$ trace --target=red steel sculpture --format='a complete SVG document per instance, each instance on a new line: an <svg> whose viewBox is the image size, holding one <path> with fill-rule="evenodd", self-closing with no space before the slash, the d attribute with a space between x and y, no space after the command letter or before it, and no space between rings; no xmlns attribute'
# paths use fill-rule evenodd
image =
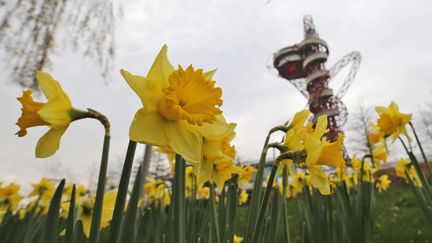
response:
<svg viewBox="0 0 432 243"><path fill-rule="evenodd" d="M337 133L342 131L342 127L346 122L348 114L347 109L341 99L352 83L360 65L361 59L360 53L354 52L348 54L337 62L332 68L326 69L325 64L329 54L328 44L320 38L315 28L312 17L308 15L303 18L304 26L304 40L297 44L282 49L276 52L273 57L273 64L280 76L286 79L294 85L308 100L309 109L313 115L312 121L315 123L319 115L328 114L328 125L329 131L326 135L330 141L334 141L337 137ZM342 68L346 67L350 62L352 65L339 91L334 95L333 91L329 86L330 80L337 75Z"/></svg>

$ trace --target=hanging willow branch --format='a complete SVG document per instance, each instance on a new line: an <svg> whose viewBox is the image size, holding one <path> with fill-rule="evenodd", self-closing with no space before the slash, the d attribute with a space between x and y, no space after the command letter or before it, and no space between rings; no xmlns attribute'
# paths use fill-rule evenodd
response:
<svg viewBox="0 0 432 243"><path fill-rule="evenodd" d="M8 56L6 60L12 69L13 81L25 87L37 87L34 77L35 71L43 69L50 65L51 54L57 49L70 46L77 50L83 50L84 55L94 58L101 67L101 74L107 76L115 53L114 49L115 18L121 7L116 7L112 0L76 0L72 1L62 0L6 0L0 0L0 45L5 51Z"/></svg>

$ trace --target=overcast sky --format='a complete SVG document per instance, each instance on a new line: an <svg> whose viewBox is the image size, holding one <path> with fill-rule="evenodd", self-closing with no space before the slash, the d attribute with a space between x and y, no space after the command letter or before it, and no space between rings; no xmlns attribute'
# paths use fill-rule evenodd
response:
<svg viewBox="0 0 432 243"><path fill-rule="evenodd" d="M402 111L415 111L425 102L431 102L432 82L432 31L429 20L432 13L432 3L428 1L329 1L232 0L198 1L130 1L124 4L124 17L117 30L117 56L111 80L107 83L101 78L99 69L94 61L75 52L57 49L53 55L53 64L47 71L60 81L64 89L70 96L75 107L84 109L90 107L100 111L108 116L112 125L112 139L109 163L123 161L128 141L128 127L141 103L117 71L122 68L138 74L145 75L162 45L167 43L169 57L173 65L192 65L206 69L218 68L215 78L217 85L223 89L224 114L228 121L237 123L237 136L234 141L241 160L257 160L266 134L270 128L287 120L297 111L305 107L306 100L291 84L267 69L266 62L274 52L283 47L297 43L303 39L302 18L304 14L311 14L321 38L329 43L330 51L329 66L351 51L359 51L363 58L359 72L351 88L343 99L349 110L361 102L371 106L388 105L392 99L399 104ZM13 134L19 129L15 124L20 114L20 104L15 98L21 95L22 88L10 82L10 70L7 66L7 57L3 57L1 69L3 76L0 83L0 180L23 182L36 182L45 172L46 167L63 168L69 178L86 183L91 165L99 165L103 138L103 128L94 120L85 120L74 122L63 137L60 150L48 159L34 159L34 148L40 136L47 131L46 127L30 128L27 136L19 138ZM343 73L329 84L336 92L343 79ZM143 146L139 146L136 156L142 156Z"/></svg>

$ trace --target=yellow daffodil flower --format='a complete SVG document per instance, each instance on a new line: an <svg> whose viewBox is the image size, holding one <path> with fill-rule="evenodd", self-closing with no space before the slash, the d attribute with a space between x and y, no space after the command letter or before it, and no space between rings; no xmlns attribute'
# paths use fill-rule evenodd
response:
<svg viewBox="0 0 432 243"><path fill-rule="evenodd" d="M407 179L406 176L405 171L406 169L410 178L413 182L416 187L422 187L422 184L419 177L417 172L412 164L410 164L408 160L404 158L398 158L395 167L395 172L398 177L405 179Z"/></svg>
<svg viewBox="0 0 432 243"><path fill-rule="evenodd" d="M241 187L247 184L252 180L253 174L255 174L257 171L258 170L254 167L250 165L244 165L240 167L241 169L241 173L239 174L238 181L238 186Z"/></svg>
<svg viewBox="0 0 432 243"><path fill-rule="evenodd" d="M82 222L83 226L83 230L86 236L89 237L92 217L94 208L95 199L95 195L91 196L86 195L88 196L81 198L78 204L78 217ZM101 219L101 228L105 228L108 227L110 221L111 221L114 209L116 197L117 197L117 191L109 191L104 194L102 210ZM67 208L69 207L64 207Z"/></svg>
<svg viewBox="0 0 432 243"><path fill-rule="evenodd" d="M202 200L206 199L206 200L210 198L210 189L209 187L205 187L201 186L197 188L196 193L196 197L198 200Z"/></svg>
<svg viewBox="0 0 432 243"><path fill-rule="evenodd" d="M393 142L395 141L397 137L401 134L405 135L409 140L410 138L408 134L405 127L411 120L412 114L404 114L399 112L399 108L397 104L392 101L388 108L380 106L376 107L376 111L379 116L378 122L377 120L377 125L382 133L386 136L392 136Z"/></svg>
<svg viewBox="0 0 432 243"><path fill-rule="evenodd" d="M1 223L2 216L7 212L16 210L20 201L21 201L22 197L19 193L20 187L19 185L14 183L10 183L8 186L4 186L4 187L0 185L0 221Z"/></svg>
<svg viewBox="0 0 432 243"><path fill-rule="evenodd" d="M379 191L380 192L384 191L388 189L391 183L391 180L389 180L389 176L386 174L384 174L379 177L376 182L376 187Z"/></svg>
<svg viewBox="0 0 432 243"><path fill-rule="evenodd" d="M304 147L307 155L305 163L310 173L312 186L319 190L321 194L326 195L330 194L330 187L328 179L325 173L322 171L321 166L324 165L338 167L343 167L345 163L342 153L343 149L343 137L342 133L338 133L338 139L334 142L328 142L323 136L327 131L327 115L319 116L316 126L312 135L308 135L304 143Z"/></svg>
<svg viewBox="0 0 432 243"><path fill-rule="evenodd" d="M225 135L229 129L222 117L220 107L223 103L221 98L222 90L215 87L215 83L212 79L214 71L205 73L200 69L195 70L192 65L184 70L180 65L176 71L167 58L167 46L163 46L146 77L135 75L121 69L121 73L129 85L140 98L143 106L138 110L130 127L130 139L137 142L155 145L160 147L169 146L174 152L179 154L187 161L193 163L200 163L202 156L202 149L203 136L216 138Z"/></svg>
<svg viewBox="0 0 432 243"><path fill-rule="evenodd" d="M374 149L372 154L374 161L375 168L379 169L380 167L380 163L382 162L386 164L387 163L387 159L388 153L384 145L382 144L378 144Z"/></svg>
<svg viewBox="0 0 432 243"><path fill-rule="evenodd" d="M224 136L217 139L211 139L204 136L203 149L203 158L199 169L198 176L198 184L201 185L206 182L215 183L220 191L222 190L224 183L231 178L233 174L242 174L242 169L232 163L235 157L235 147L230 144L235 135L234 129L236 125L234 124L229 124L230 132Z"/></svg>
<svg viewBox="0 0 432 243"><path fill-rule="evenodd" d="M293 118L288 127L289 129L298 130L306 126L303 124L305 123L310 114L309 110L304 109L304 110L301 111L296 113Z"/></svg>
<svg viewBox="0 0 432 243"><path fill-rule="evenodd" d="M372 168L372 166L370 162L369 161L365 161L363 165L363 181L368 182L373 182L373 175L377 170L376 168ZM358 159L357 159L355 155L354 155L351 161L353 170L354 170L353 181L355 185L357 185L359 181L359 175L361 168L361 164L362 162Z"/></svg>
<svg viewBox="0 0 432 243"><path fill-rule="evenodd" d="M45 103L33 101L31 90L25 90L22 96L18 98L22 105L22 113L20 118L18 119L17 124L21 129L15 134L23 138L27 133L27 128L38 126L47 126L51 129L40 138L36 146L36 157L41 158L45 158L51 156L58 150L60 143L60 139L72 121L83 118L86 113L73 108L69 97L62 89L59 83L51 77L48 73L39 71L36 75L37 80L43 93L49 101Z"/></svg>
<svg viewBox="0 0 432 243"><path fill-rule="evenodd" d="M54 194L55 190L55 185L45 177L43 177L39 183L33 184L33 189L30 194L29 196L40 196L41 200L44 201L50 201Z"/></svg>
<svg viewBox="0 0 432 243"><path fill-rule="evenodd" d="M80 185L76 186L76 191L75 198L76 196L76 201L80 201L80 198L88 194L89 192L89 190L83 185ZM73 184L68 184L65 188L63 192L64 197L61 198L64 199L67 201L71 199L72 194Z"/></svg>
<svg viewBox="0 0 432 243"><path fill-rule="evenodd" d="M247 192L245 191L247 190L241 190L241 192L239 196L239 205L241 205L245 204L248 200L249 196Z"/></svg>
<svg viewBox="0 0 432 243"><path fill-rule="evenodd" d="M241 243L242 242L244 238L236 235L235 233L234 238L234 243Z"/></svg>
<svg viewBox="0 0 432 243"><path fill-rule="evenodd" d="M223 189L224 183L231 178L233 174L237 174L241 173L241 169L237 166L232 163L232 161L228 161L215 163L209 160L203 160L199 171L198 178L198 182L200 185L206 182L215 183L220 192Z"/></svg>
<svg viewBox="0 0 432 243"><path fill-rule="evenodd" d="M147 177L147 182L144 186L145 195L147 204L160 203L164 203L165 205L169 205L170 203L170 197L167 185L162 180L158 180L151 178Z"/></svg>

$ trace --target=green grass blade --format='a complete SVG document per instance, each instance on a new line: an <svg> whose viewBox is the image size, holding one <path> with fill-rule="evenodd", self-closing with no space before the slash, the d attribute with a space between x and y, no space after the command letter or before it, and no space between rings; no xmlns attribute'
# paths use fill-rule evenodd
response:
<svg viewBox="0 0 432 243"><path fill-rule="evenodd" d="M120 236L121 232L121 228L126 200L130 177L137 143L133 141L129 141L129 143L126 155L125 162L123 167L119 186L112 220L111 222L109 236L109 243L118 243Z"/></svg>
<svg viewBox="0 0 432 243"><path fill-rule="evenodd" d="M50 206L47 214L45 223L43 228L42 233L40 240L41 243L57 243L58 238L59 234L59 214L61 199L65 183L65 180L63 179L58 186L50 203Z"/></svg>

